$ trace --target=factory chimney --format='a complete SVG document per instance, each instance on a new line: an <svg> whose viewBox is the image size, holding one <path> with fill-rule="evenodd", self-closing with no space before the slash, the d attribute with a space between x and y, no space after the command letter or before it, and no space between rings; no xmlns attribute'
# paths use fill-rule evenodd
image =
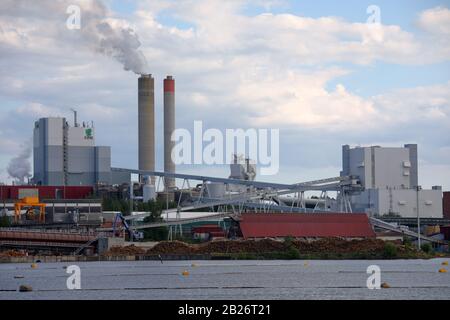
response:
<svg viewBox="0 0 450 320"><path fill-rule="evenodd" d="M172 76L167 76L164 80L164 172L175 173L175 164L172 159L171 153L175 143L171 140L171 136L175 128L175 81ZM166 189L171 189L169 188L175 187L175 178L166 178Z"/></svg>
<svg viewBox="0 0 450 320"><path fill-rule="evenodd" d="M138 80L138 149L139 165L139 170L154 171L155 169L155 129L154 106L154 78L149 74L142 74ZM152 178L152 182L154 185L154 178Z"/></svg>

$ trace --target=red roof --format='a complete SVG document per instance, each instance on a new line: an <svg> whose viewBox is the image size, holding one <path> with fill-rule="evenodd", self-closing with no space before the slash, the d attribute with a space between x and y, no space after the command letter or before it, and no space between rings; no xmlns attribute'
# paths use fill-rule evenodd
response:
<svg viewBox="0 0 450 320"><path fill-rule="evenodd" d="M259 213L255 214L243 214L240 226L244 238L279 237L293 236L294 237L346 237L350 238L369 237L375 237L375 233L370 223L366 214L352 213L299 213L295 214L289 213L270 213L268 214Z"/></svg>
<svg viewBox="0 0 450 320"><path fill-rule="evenodd" d="M93 186L45 186L19 185L14 186L0 186L0 200L17 200L19 196L19 189L38 189L38 195L40 199L57 199L57 189L63 199L83 199L87 197L92 194L94 190Z"/></svg>
<svg viewBox="0 0 450 320"><path fill-rule="evenodd" d="M193 227L192 230L193 233L202 233L219 232L223 232L223 229L217 225L200 225L202 226Z"/></svg>

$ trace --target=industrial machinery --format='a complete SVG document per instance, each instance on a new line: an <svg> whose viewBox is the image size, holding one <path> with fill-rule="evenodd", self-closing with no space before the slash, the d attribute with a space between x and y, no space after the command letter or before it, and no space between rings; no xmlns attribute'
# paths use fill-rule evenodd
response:
<svg viewBox="0 0 450 320"><path fill-rule="evenodd" d="M114 219L112 229L113 227L113 236L116 236L117 228L117 222L120 220L123 226L127 232L128 233L129 241L138 241L143 240L144 236L143 237L143 232L139 232L131 228L126 221L125 217L120 213L117 213Z"/></svg>
<svg viewBox="0 0 450 320"><path fill-rule="evenodd" d="M14 219L16 224L17 223L18 223L20 219L21 211L22 209L26 209L26 217L30 220L34 220L35 218L34 210L35 208L39 208L39 222L44 223L45 221L45 208L46 204L44 203L40 203L38 197L25 197L22 199L14 205L15 215Z"/></svg>

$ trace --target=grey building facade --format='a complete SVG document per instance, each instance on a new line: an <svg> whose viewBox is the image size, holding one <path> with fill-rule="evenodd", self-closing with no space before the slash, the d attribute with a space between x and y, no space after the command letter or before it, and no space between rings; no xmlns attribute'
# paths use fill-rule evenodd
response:
<svg viewBox="0 0 450 320"><path fill-rule="evenodd" d="M418 153L416 144L407 144L402 147L385 147L375 146L350 148L347 144L342 147L342 168L341 175L345 176L349 175L356 176L364 187L363 191L352 195L350 200L354 211L365 212L371 215L381 216L386 215L397 215L403 217L417 217L417 212L422 217L442 218L442 190L436 187L430 190L423 190L417 191L418 181Z"/></svg>
<svg viewBox="0 0 450 320"><path fill-rule="evenodd" d="M34 172L33 183L41 185L66 185L71 186L105 184L111 184L115 180L112 176L111 169L111 148L108 146L95 146L95 134L94 127L86 124L70 126L65 118L42 118L35 122L34 133ZM126 177L122 177L120 182L128 182Z"/></svg>
<svg viewBox="0 0 450 320"><path fill-rule="evenodd" d="M366 147L359 147L351 148L347 145L342 146L342 155L343 169L340 175L353 175L358 176L363 187L367 189L382 188L414 188L418 183L417 145L408 144L403 148L374 146Z"/></svg>

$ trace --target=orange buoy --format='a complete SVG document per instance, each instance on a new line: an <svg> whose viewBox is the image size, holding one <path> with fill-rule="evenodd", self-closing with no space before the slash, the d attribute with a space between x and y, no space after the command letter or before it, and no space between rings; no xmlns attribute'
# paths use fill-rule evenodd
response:
<svg viewBox="0 0 450 320"><path fill-rule="evenodd" d="M384 289L389 288L390 288L390 285L388 283L384 282L385 283L382 283L380 287Z"/></svg>
<svg viewBox="0 0 450 320"><path fill-rule="evenodd" d="M441 268L440 270L439 268L439 273L447 273L447 270L443 268Z"/></svg>
<svg viewBox="0 0 450 320"><path fill-rule="evenodd" d="M190 271L184 270L182 273L183 276L189 276L190 273L188 272Z"/></svg>

